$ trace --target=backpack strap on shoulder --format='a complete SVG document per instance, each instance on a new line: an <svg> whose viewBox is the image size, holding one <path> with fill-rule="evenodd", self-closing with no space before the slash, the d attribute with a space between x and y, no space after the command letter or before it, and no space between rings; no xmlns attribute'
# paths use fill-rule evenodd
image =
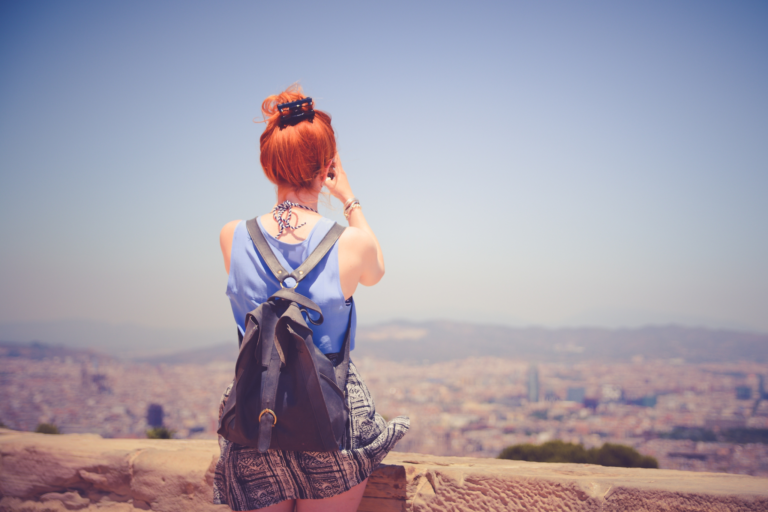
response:
<svg viewBox="0 0 768 512"><path fill-rule="evenodd" d="M293 276L298 282L308 275L314 268L325 256L332 248L338 240L346 228L334 222L334 224L312 253L307 258L292 274L299 274Z"/></svg>
<svg viewBox="0 0 768 512"><path fill-rule="evenodd" d="M284 269L275 256L258 225L257 217L246 221L246 227L257 251L262 257L273 274L280 282L288 276L288 272Z"/></svg>
<svg viewBox="0 0 768 512"><path fill-rule="evenodd" d="M302 279L306 277L331 249L346 228L336 223L335 223L318 245L301 265L297 269L290 273L286 271L277 259L258 225L257 217L246 222L246 227L257 250L280 284L282 288L286 288L284 281L289 278L293 278L296 283L295 288Z"/></svg>

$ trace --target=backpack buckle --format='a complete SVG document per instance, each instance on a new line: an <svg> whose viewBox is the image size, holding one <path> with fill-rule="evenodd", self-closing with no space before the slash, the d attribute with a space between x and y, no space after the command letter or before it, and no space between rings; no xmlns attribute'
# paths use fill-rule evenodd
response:
<svg viewBox="0 0 768 512"><path fill-rule="evenodd" d="M264 409L260 414L258 418L259 423L260 422L262 417L265 413L270 413L273 417L273 426L275 426L277 421L277 418L275 412L270 409Z"/></svg>

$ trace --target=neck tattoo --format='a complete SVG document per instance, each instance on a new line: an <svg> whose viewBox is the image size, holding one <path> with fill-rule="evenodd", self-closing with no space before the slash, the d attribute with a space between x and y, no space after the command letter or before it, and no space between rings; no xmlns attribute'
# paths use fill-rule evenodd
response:
<svg viewBox="0 0 768 512"><path fill-rule="evenodd" d="M300 228L306 224L306 222L291 227L290 221L292 216L291 208L296 207L317 213L318 213L316 209L300 204L291 202L287 200L273 207L272 214L280 229L278 233L274 238L278 240L286 229L293 230Z"/></svg>

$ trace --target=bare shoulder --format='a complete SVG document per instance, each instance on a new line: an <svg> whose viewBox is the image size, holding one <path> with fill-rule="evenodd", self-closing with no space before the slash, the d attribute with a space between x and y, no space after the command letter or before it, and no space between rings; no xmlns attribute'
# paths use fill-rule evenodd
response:
<svg viewBox="0 0 768 512"><path fill-rule="evenodd" d="M367 232L359 228L348 226L339 238L340 247L343 247L345 251L364 252L369 252L372 248L375 252L376 246L375 239Z"/></svg>
<svg viewBox="0 0 768 512"><path fill-rule="evenodd" d="M233 220L224 225L221 231L220 236L222 239L227 238L231 239L233 236L236 228L239 223L243 221L239 220Z"/></svg>
<svg viewBox="0 0 768 512"><path fill-rule="evenodd" d="M220 243L223 251L229 252L237 225L242 221L240 220L234 220L225 224L220 233Z"/></svg>
<svg viewBox="0 0 768 512"><path fill-rule="evenodd" d="M229 273L231 254L233 240L236 227L242 220L236 220L225 224L220 233L220 245L224 261L226 273Z"/></svg>

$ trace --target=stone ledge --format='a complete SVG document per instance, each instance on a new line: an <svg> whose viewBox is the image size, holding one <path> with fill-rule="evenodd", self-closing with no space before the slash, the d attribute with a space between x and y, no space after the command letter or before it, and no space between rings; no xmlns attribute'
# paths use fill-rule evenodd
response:
<svg viewBox="0 0 768 512"><path fill-rule="evenodd" d="M399 453L391 453L372 475L359 510L363 512L418 511L560 511L768 511L768 479L737 475L642 469L629 469L573 464L550 464ZM168 512L227 511L228 507L211 505L213 468L218 456L218 444L214 441L107 439L92 435L42 435L0 429L0 511L62 512L71 510L113 512L132 512L138 509Z"/></svg>
<svg viewBox="0 0 768 512"><path fill-rule="evenodd" d="M360 511L432 511L455 510L488 511L544 511L557 510L580 511L696 511L706 510L729 511L768 511L768 479L737 475L646 469L613 468L582 464L562 464L453 457L441 457L419 454L391 453L369 481L369 489ZM400 501L397 505L382 505L383 498ZM396 496L388 497L389 489L396 489ZM378 495L380 487L386 491ZM394 481L396 486L386 485Z"/></svg>

